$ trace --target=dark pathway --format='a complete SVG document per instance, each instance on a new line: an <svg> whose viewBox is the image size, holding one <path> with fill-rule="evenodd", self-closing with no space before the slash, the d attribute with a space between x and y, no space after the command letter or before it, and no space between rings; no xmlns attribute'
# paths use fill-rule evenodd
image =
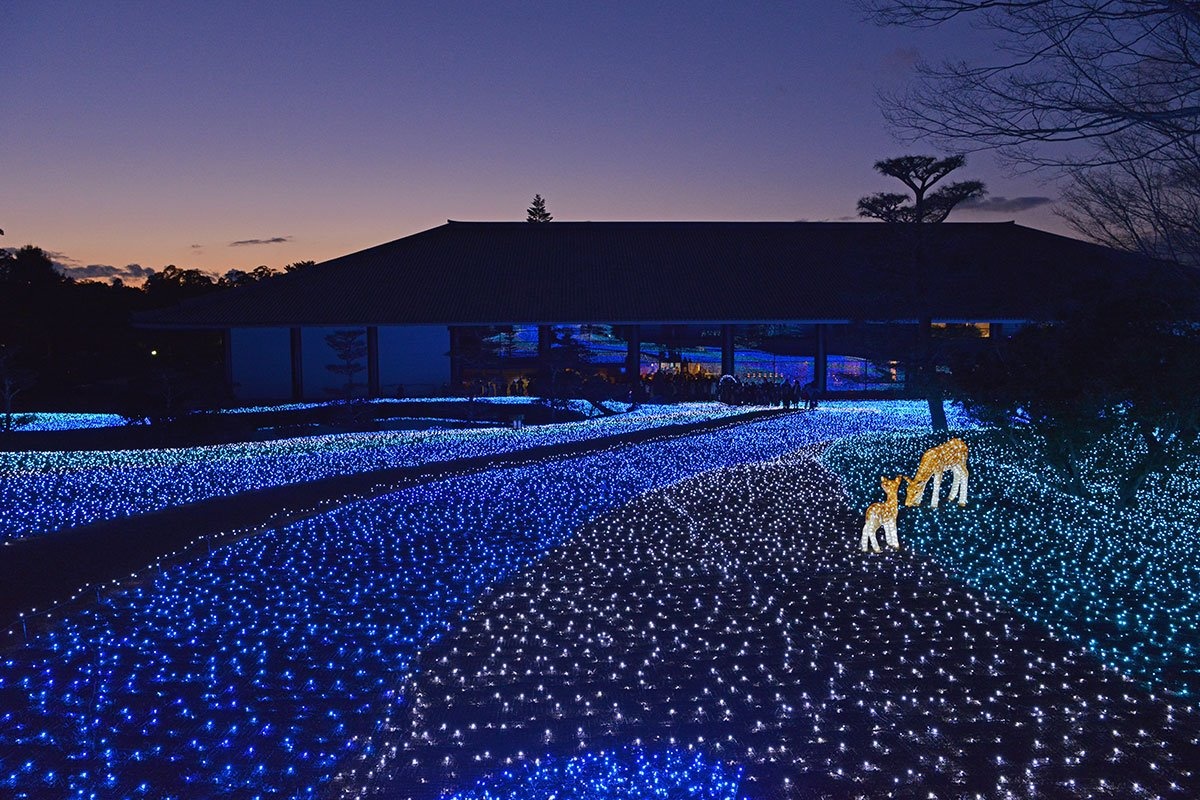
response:
<svg viewBox="0 0 1200 800"><path fill-rule="evenodd" d="M588 452L621 444L685 435L785 413L779 410L763 410L725 419L663 427L552 446L534 447L500 456L466 458L416 466L373 471L237 494L123 519L116 519L7 542L0 549L0 645L22 639L17 615L66 601L79 587L106 583L164 562L186 557L235 537L319 513L350 498L361 499L451 475ZM29 615L32 624L40 617Z"/></svg>
<svg viewBox="0 0 1200 800"><path fill-rule="evenodd" d="M807 453L794 458L707 473L651 494L594 522L499 593L484 599L458 630L421 655L404 714L375 734L376 757L340 775L330 795L428 799L507 769L534 770L533 760L631 745L691 747L745 768L748 798L935 797L1199 797L1200 713L1188 701L1154 696L946 577L936 566L907 552L870 556L857 552L861 514L845 507L840 487Z"/></svg>

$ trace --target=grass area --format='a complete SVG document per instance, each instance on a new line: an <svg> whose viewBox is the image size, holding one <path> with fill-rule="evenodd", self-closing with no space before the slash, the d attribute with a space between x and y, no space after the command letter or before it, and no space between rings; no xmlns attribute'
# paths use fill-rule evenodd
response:
<svg viewBox="0 0 1200 800"><path fill-rule="evenodd" d="M901 507L899 521L901 544L931 558L962 582L1012 606L1023 615L1096 653L1106 663L1149 684L1153 688L1191 696L1200 690L1200 675L1194 663L1200 647L1200 561L1195 554L1200 541L1200 505L1195 502L1195 488L1200 482L1200 462L1148 480L1135 509L1118 509L1112 494L1123 462L1138 455L1136 443L1107 441L1086 456L1086 471L1092 499L1077 498L1057 488L1057 477L1037 458L1037 442L1030 437L1013 439L997 431L960 432L970 447L969 503L966 508L944 503L939 509L922 508ZM941 442L943 437L902 433L868 433L834 442L822 456L823 463L840 476L853 506L861 509L881 498L880 475L912 474L925 449ZM950 485L946 479L942 491L944 500Z"/></svg>

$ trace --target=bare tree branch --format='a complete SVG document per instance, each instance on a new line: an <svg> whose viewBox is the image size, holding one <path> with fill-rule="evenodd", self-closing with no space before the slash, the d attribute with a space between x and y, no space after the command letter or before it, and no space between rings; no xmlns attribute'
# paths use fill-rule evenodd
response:
<svg viewBox="0 0 1200 800"><path fill-rule="evenodd" d="M1165 160L1124 158L1122 148L1137 151L1142 149L1142 144L1119 138L1105 143L1105 149L1113 151L1115 165L1108 167L1076 170L1060 195L1065 205L1056 211L1077 232L1102 244L1200 268L1200 163L1193 158L1173 158Z"/></svg>
<svg viewBox="0 0 1200 800"><path fill-rule="evenodd" d="M860 5L871 19L881 24L929 27L964 17L1000 35L998 64L955 62L918 64L918 80L912 89L882 96L886 118L908 139L927 139L958 151L998 150L1014 161L1031 166L1079 167L1118 164L1120 159L1150 157L1160 161L1194 150L1200 127L1200 3L1181 0L864 0ZM1093 144L1128 133L1136 133L1147 147L1140 152L1070 145ZM1048 144L1068 145L1049 149Z"/></svg>

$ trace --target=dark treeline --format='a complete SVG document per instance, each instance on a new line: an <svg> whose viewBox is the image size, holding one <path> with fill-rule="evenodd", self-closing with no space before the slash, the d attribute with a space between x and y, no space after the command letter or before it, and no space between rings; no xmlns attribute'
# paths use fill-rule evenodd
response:
<svg viewBox="0 0 1200 800"><path fill-rule="evenodd" d="M228 290L275 276L278 272L262 265L250 271L232 270L219 277L199 270L169 266L149 276L140 288L113 278L110 282L75 280L56 269L48 255L38 247L26 246L14 251L0 250L0 386L6 387L6 401L15 410L93 410L137 414L158 407L204 406L222 400L223 343L220 332L174 332L137 329L131 325L134 313L170 306L208 293ZM312 261L289 265L289 271L311 265Z"/></svg>

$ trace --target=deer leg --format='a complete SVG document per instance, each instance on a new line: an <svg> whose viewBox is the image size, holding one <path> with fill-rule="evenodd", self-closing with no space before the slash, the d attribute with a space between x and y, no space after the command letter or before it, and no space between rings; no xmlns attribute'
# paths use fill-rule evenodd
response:
<svg viewBox="0 0 1200 800"><path fill-rule="evenodd" d="M876 536L876 531L878 527L874 519L868 519L863 530L861 544L861 548L863 552L868 552L868 544L875 554L880 552L880 548Z"/></svg>
<svg viewBox="0 0 1200 800"><path fill-rule="evenodd" d="M932 498L931 507L935 509L938 507L942 472L939 470L933 474Z"/></svg>
<svg viewBox="0 0 1200 800"><path fill-rule="evenodd" d="M957 500L960 506L965 504L965 495L966 473L965 469L961 465L957 465L953 468L954 484L952 492L952 497Z"/></svg>
<svg viewBox="0 0 1200 800"><path fill-rule="evenodd" d="M901 549L898 540L897 521L894 519L890 519L884 522L885 538L888 546L894 549Z"/></svg>

